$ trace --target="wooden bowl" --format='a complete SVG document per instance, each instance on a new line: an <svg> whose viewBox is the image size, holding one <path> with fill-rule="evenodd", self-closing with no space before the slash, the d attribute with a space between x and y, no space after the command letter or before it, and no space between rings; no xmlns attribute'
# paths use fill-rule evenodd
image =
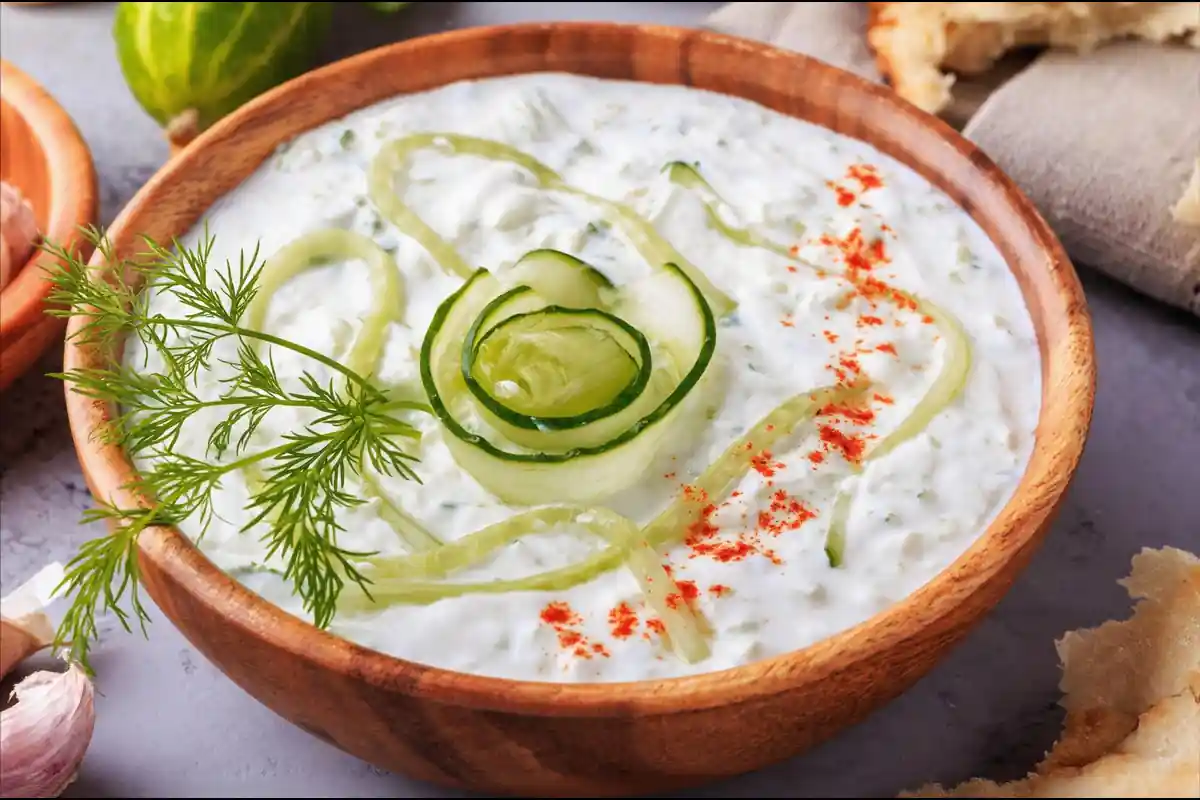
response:
<svg viewBox="0 0 1200 800"><path fill-rule="evenodd" d="M149 529L140 539L140 562L148 592L191 643L245 690L295 725L375 765L436 783L497 793L548 796L616 796L680 788L749 771L799 753L901 693L936 663L1004 594L1043 537L1077 465L1090 423L1095 385L1090 320L1077 276L1053 234L1028 201L985 155L942 123L895 98L888 90L803 56L716 34L664 27L590 23L551 23L469 29L404 42L362 54L307 74L253 101L202 135L145 186L110 229L118 256L136 254L138 233L161 240L185 233L215 200L239 184L282 142L307 129L395 95L469 78L552 70L602 77L696 86L736 95L864 140L918 170L970 212L1001 250L1017 277L1034 320L1042 354L1043 392L1035 449L1015 495L980 539L954 563L913 595L858 626L794 653L722 672L678 679L618 684L563 685L495 679L452 672L389 657L323 632L271 606L224 574L174 528ZM81 461L94 493L128 506L140 498L122 487L134 473L123 451L94 441L91 433L111 419L110 408L68 391L70 421ZM67 367L97 365L100 354L83 346L66 347Z"/></svg>
<svg viewBox="0 0 1200 800"><path fill-rule="evenodd" d="M90 152L70 117L41 86L8 61L0 61L0 179L16 187L33 206L38 228L44 238L81 253L82 257L90 257L91 247L79 236L79 227L94 224L97 207L96 176ZM45 301L51 287L43 271L56 263L54 258L37 249L0 295L0 391L30 366L63 329L64 320L45 315Z"/></svg>

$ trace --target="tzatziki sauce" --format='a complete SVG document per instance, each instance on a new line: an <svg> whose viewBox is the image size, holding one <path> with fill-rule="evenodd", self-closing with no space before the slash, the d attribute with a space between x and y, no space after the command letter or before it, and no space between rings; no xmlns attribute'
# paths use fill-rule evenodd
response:
<svg viewBox="0 0 1200 800"><path fill-rule="evenodd" d="M630 487L598 503L644 525L764 415L796 393L867 375L872 384L864 405L804 421L784 447L760 453L734 493L714 501L687 540L659 551L684 596L710 631L710 656L689 665L664 646L661 628L630 571L616 568L566 590L468 594L432 602L338 611L329 630L356 643L411 661L478 675L551 682L637 681L719 671L800 649L855 625L900 601L953 562L979 537L1014 491L1031 453L1041 391L1038 343L1019 288L998 250L966 213L914 171L859 141L736 98L700 90L548 73L461 82L383 102L311 130L284 144L244 182L219 200L182 241L194 245L206 230L214 237L210 270L257 248L264 257L317 228L343 228L369 237L394 256L404 281L403 321L390 324L374 378L387 385L418 384L420 348L434 312L464 281L440 268L425 249L382 217L368 198L368 166L383 145L407 134L441 132L485 137L516 147L557 171L565 183L633 208L737 305L718 321L712 398L686 418ZM528 251L549 247L582 258L620 287L649 269L624 236L584 197L543 190L514 163L426 150L413 154L403 200L469 264L502 273ZM386 498L447 542L525 510L497 500L455 462L437 417L419 414L418 482L393 476L379 481ZM343 360L373 298L365 263L347 260L306 271L279 287L270 300L264 330ZM197 523L180 526L213 562L271 603L306 619L301 602L254 530L244 532L249 479L237 471L224 478L203 536ZM891 286L928 300L959 320L971 349L970 368L963 391L920 432L875 460L862 457L907 417L938 376L948 343L931 318L887 296ZM526 535L452 577L455 581L515 578L577 562L604 544L566 528ZM691 163L720 196L722 219L792 248L788 255L734 241L714 227L698 194L667 179L665 163ZM399 555L407 551L374 500L340 515L342 548ZM283 408L264 420L251 449L272 447L308 420ZM281 375L332 379L335 373L281 348L269 348ZM221 410L216 408L189 423L176 449L200 457ZM838 494L851 498L839 564L833 567L825 547ZM213 396L222 391L219 348L199 388ZM876 291L856 290L838 275L864 275ZM172 298L160 294L150 308L170 313ZM126 357L134 364L143 355L134 343Z"/></svg>

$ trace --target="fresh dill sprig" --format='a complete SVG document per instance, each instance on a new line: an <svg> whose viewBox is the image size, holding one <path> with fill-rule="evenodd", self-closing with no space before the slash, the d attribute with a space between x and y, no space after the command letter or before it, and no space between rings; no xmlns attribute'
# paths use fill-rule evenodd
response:
<svg viewBox="0 0 1200 800"><path fill-rule="evenodd" d="M210 269L213 239L207 234L191 249L174 240L169 248L147 239L145 253L119 259L98 228L85 232L107 266L100 272L52 242L42 246L61 263L51 274L50 314L83 318L72 337L99 355L96 364L56 374L75 392L111 405L114 418L96 435L146 463L128 489L139 501L136 507L120 507L101 497L82 521L109 523L113 532L86 543L67 565L60 590L72 598L58 631L56 646L70 647L70 655L84 666L97 630L97 613L111 612L127 631L134 619L144 630L148 617L139 595L138 536L145 528L194 521L202 533L213 517L213 498L226 474L245 469L251 491L247 509L251 518L242 531L261 525L269 557L279 556L286 566L283 572L318 626L327 626L335 614L341 589L350 581L367 591L367 581L354 562L369 555L340 547L338 513L364 501L346 490L347 477L367 471L419 480L411 466L416 459L401 443L420 434L397 413L429 410L418 402L392 400L385 391L337 361L304 346L239 324L257 294L262 265L257 250L220 270ZM323 383L306 371L290 384L280 378L272 359L259 353L262 343L293 351L333 371L337 379ZM301 429L286 433L278 446L250 453L255 433L272 410L302 408L310 419ZM220 417L209 432L203 459L175 451L185 426L206 409L219 409ZM131 335L140 340L147 354L156 353L161 366L139 370L124 362L124 340ZM226 368L219 393L205 397L197 391L197 378L217 361ZM151 297L167 293L182 310L171 316L151 310ZM217 344L227 339L236 342L236 357L217 359ZM121 607L127 594L131 611Z"/></svg>

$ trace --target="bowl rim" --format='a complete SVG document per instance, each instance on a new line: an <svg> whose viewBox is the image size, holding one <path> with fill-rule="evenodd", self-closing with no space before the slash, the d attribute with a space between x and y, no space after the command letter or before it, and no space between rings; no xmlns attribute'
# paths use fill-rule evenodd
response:
<svg viewBox="0 0 1200 800"><path fill-rule="evenodd" d="M20 115L30 130L43 154L50 185L46 227L38 232L44 237L69 249L91 255L79 228L95 221L98 204L97 178L91 152L73 119L51 94L37 81L8 60L0 59L0 97ZM53 287L41 268L55 263L52 255L36 249L0 294L0 340L6 348L17 342L24 331L39 324L62 325L62 321L44 315L44 302Z"/></svg>
<svg viewBox="0 0 1200 800"><path fill-rule="evenodd" d="M734 52L752 51L770 58L801 59L809 70L834 74L871 100L889 105L891 113L953 145L1023 220L1025 233L1051 273L1051 313L1062 314L1063 337L1052 350L1040 342L1043 388L1036 439L1050 438L1052 451L1045 458L1032 457L1008 502L995 513L991 523L959 557L906 597L856 625L803 648L741 666L685 677L597 683L560 683L489 677L431 666L381 653L320 629L259 597L219 568L174 527L146 528L138 542L140 556L191 595L190 601L311 669L326 670L389 691L446 705L540 717L594 717L684 713L751 702L785 691L803 680L834 676L848 658L868 662L956 612L969 597L992 582L1005 580L1005 566L1033 552L1079 462L1091 422L1096 383L1091 323L1080 282L1061 244L1031 202L986 155L942 121L901 100L888 89L808 56L733 36L686 27L606 22L536 22L474 27L418 37L374 49L325 65L260 95L208 129L148 181L113 223L114 239L132 235L123 229L140 207L166 188L189 163L201 162L210 144L229 143L239 126L265 109L284 106L292 92L310 91L351 65L360 69L400 51L438 48L459 41L526 32L550 35L635 28L639 36L675 41L701 39ZM71 429L85 476L104 476L103 485L92 485L93 494L122 502L137 501L139 496L122 487L134 471L122 449L92 439L92 431L111 417L104 406L64 386ZM63 362L67 369L86 363L87 349L69 339L80 327L80 317L70 318ZM1066 396L1067 423L1044 429L1047 392ZM1000 555L984 557L985 544L994 546ZM93 267L105 266L99 251L91 258ZM1023 290L1027 307L1037 295Z"/></svg>

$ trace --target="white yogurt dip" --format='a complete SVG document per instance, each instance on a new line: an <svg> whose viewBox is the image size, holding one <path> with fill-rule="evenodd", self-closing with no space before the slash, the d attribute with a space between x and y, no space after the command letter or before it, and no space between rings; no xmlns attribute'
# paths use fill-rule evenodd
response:
<svg viewBox="0 0 1200 800"><path fill-rule="evenodd" d="M1039 409L1040 375L1036 338L1018 286L995 247L966 214L916 173L865 144L739 99L687 88L541 74L459 83L375 105L297 137L213 207L203 221L215 238L211 269L258 245L264 255L313 230L334 227L365 234L393 254L406 283L405 322L391 324L375 377L388 384L417 381L421 341L438 306L464 282L440 268L423 247L384 220L366 196L368 166L383 144L412 133L443 132L486 137L514 146L557 171L568 184L630 206L738 305L718 322L714 389L668 441L631 487L599 503L645 524L762 416L796 393L865 376L872 382L864 404L803 423L786 447L760 454L734 493L714 501L686 542L661 550L687 600L711 630L711 656L690 665L665 649L659 625L629 570L617 569L563 591L472 594L422 605L396 604L368 612L340 610L330 630L373 649L417 662L481 675L556 682L643 680L715 671L795 650L853 626L902 599L952 562L978 537L1015 488L1029 458ZM580 257L621 287L651 268L587 199L543 190L514 164L426 150L415 154L403 199L468 263L501 273L529 250L551 247ZM394 477L380 482L389 499L447 542L524 510L498 501L453 460L439 419L420 415L419 483ZM353 261L315 268L289 281L271 298L265 330L343 360L373 297L364 263ZM225 479L200 547L207 556L270 601L304 618L301 606L254 532L242 533L248 487L242 472ZM926 298L959 320L971 345L971 371L961 394L917 435L877 459L862 458L909 414L937 377L947 345L934 322L894 298L892 286ZM569 529L524 537L455 577L456 581L514 578L579 561L601 545ZM736 243L711 226L698 194L669 181L662 167L673 160L694 164L723 198L722 219L794 248L794 258ZM342 515L345 548L402 555L407 550L373 501ZM852 497L841 566L832 567L824 549L837 493ZM254 447L271 447L304 419L277 411L262 425ZM219 410L187 427L178 449L200 457ZM280 373L332 377L318 365L273 347ZM218 393L219 368L201 375L202 391ZM168 298L157 297L154 308L171 312Z"/></svg>

